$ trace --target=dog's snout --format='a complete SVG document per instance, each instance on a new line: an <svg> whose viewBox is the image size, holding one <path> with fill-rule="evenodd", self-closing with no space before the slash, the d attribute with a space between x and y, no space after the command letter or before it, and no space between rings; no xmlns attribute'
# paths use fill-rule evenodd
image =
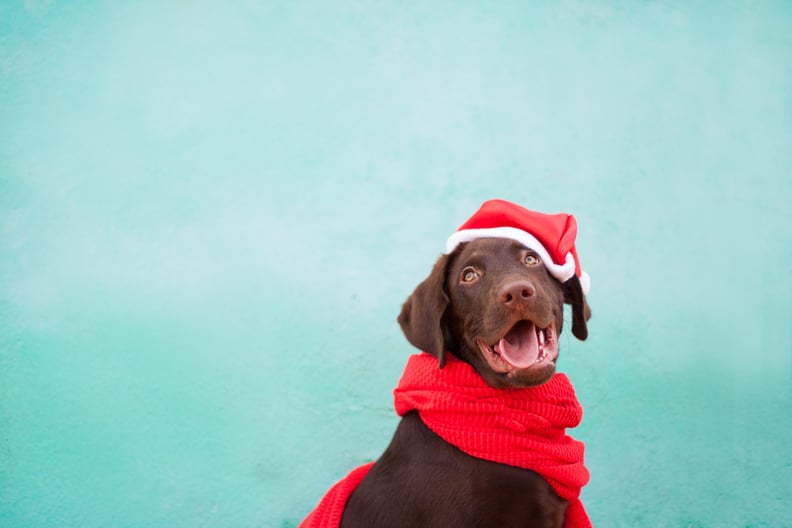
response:
<svg viewBox="0 0 792 528"><path fill-rule="evenodd" d="M522 307L523 303L526 302L535 296L536 292L534 285L530 282L525 280L507 282L501 289L499 293L499 298L502 303L508 307Z"/></svg>

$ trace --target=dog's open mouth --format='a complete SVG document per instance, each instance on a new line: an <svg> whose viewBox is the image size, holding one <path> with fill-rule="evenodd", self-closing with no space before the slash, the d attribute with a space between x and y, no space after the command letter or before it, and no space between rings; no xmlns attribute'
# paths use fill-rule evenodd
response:
<svg viewBox="0 0 792 528"><path fill-rule="evenodd" d="M554 322L542 329L537 327L533 322L526 320L520 320L502 337L495 343L491 345L478 338L477 343L487 361L494 370L504 373L516 370L539 368L553 365L558 355L558 344L556 331Z"/></svg>

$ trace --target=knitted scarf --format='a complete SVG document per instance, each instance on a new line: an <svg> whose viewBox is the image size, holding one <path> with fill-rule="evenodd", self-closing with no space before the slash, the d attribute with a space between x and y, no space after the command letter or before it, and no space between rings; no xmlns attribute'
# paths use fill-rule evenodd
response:
<svg viewBox="0 0 792 528"><path fill-rule="evenodd" d="M569 379L563 374L555 374L549 382L537 387L518 389L495 389L489 386L470 365L448 354L444 368L439 369L435 357L425 353L409 357L405 371L394 392L396 412L401 416L412 410L417 410L423 422L440 437L471 456L535 471L547 480L556 493L569 502L564 519L564 528L591 528L591 523L579 498L580 490L589 481L589 474L583 463L584 445L565 434L565 428L578 426L582 417L582 410ZM300 524L300 528L338 528L346 501L371 467L371 463L356 469L330 489L313 512Z"/></svg>

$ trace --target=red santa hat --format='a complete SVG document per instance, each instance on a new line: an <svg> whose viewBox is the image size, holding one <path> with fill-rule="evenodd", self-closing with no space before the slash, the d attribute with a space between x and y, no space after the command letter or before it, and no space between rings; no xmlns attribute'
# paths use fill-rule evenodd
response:
<svg viewBox="0 0 792 528"><path fill-rule="evenodd" d="M451 253L459 244L486 237L505 238L516 240L539 255L551 275L563 283L575 275L579 278L584 294L588 294L590 287L590 276L582 271L575 247L575 240L577 233L577 224L573 215L563 213L550 215L529 210L518 205L504 200L490 200L483 203L479 210L475 213L447 240L446 253Z"/></svg>

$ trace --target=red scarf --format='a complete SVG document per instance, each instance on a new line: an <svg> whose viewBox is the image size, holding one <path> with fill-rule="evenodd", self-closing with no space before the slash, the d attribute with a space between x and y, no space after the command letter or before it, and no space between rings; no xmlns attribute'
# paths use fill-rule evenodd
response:
<svg viewBox="0 0 792 528"><path fill-rule="evenodd" d="M409 357L405 371L394 393L396 411L401 417L415 408L425 424L443 439L471 456L535 471L548 481L557 494L569 502L563 528L591 528L591 523L579 498L580 490L589 481L589 474L583 463L584 445L565 434L565 429L579 425L583 411L576 397L572 386L565 374L556 374L549 382L537 387L518 389L495 389L489 386L471 366L448 354L444 368L439 369L435 358L427 353ZM348 498L373 464L367 464L356 469L331 489L312 513L300 524L300 528L337 528Z"/></svg>

